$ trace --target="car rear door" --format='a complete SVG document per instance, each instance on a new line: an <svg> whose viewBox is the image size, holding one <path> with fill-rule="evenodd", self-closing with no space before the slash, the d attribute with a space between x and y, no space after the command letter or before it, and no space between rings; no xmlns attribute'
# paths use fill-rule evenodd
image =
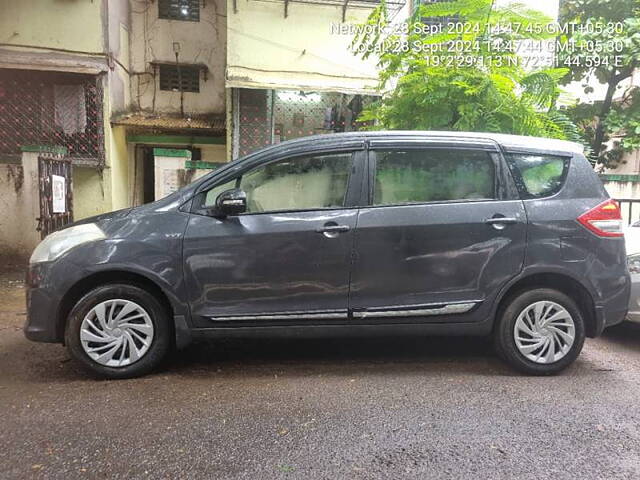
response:
<svg viewBox="0 0 640 480"><path fill-rule="evenodd" d="M347 320L350 265L357 214L356 206L362 194L362 181L365 159L363 149L351 148L346 150L318 152L277 157L219 182L196 197L192 213L183 239L185 278L194 324L198 327L263 325ZM219 219L207 214L207 205L213 205L218 194L231 187L246 190L249 211L239 215Z"/></svg>
<svg viewBox="0 0 640 480"><path fill-rule="evenodd" d="M522 269L526 238L526 214L498 147L494 142L475 140L470 142L434 139L414 142L373 140L370 145L368 170L370 190L369 206L359 210L355 246L355 260L352 275L350 303L355 320L385 319L400 322L412 318L436 322L470 322L484 320L493 299L501 287Z"/></svg>

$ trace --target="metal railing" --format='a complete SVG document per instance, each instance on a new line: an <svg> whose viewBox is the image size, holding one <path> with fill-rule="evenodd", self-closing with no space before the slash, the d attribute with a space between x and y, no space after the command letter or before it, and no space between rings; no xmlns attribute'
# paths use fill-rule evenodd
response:
<svg viewBox="0 0 640 480"><path fill-rule="evenodd" d="M628 226L637 221L640 220L640 207L633 207L640 204L640 199L614 199L620 206L622 214L623 222L624 220Z"/></svg>

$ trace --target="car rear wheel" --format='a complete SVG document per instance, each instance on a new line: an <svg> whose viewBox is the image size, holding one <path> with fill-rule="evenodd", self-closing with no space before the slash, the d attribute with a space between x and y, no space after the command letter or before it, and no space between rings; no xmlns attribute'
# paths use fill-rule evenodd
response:
<svg viewBox="0 0 640 480"><path fill-rule="evenodd" d="M95 288L83 296L77 303L70 313L65 334L65 341L71 356L83 367L98 376L110 378L129 378L145 374L158 365L168 351L171 343L168 315L164 306L149 292L137 286L126 284L110 284Z"/></svg>
<svg viewBox="0 0 640 480"><path fill-rule="evenodd" d="M501 309L494 335L496 348L501 357L516 369L529 374L540 375L548 375L558 373L572 363L581 352L585 337L584 322L580 310L572 299L563 293L553 289L540 288L522 292L509 300L505 307Z"/></svg>

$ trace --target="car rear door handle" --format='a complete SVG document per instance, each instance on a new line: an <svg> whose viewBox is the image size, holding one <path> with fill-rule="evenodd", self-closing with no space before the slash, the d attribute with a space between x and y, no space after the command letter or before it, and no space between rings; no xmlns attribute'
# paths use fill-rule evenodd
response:
<svg viewBox="0 0 640 480"><path fill-rule="evenodd" d="M514 224L518 222L518 219L513 217L494 216L494 217L486 219L485 223L492 226L496 229L501 230L505 228L509 224Z"/></svg>
<svg viewBox="0 0 640 480"><path fill-rule="evenodd" d="M327 225L317 229L316 230L317 233L339 233L346 232L350 230L350 227L346 225Z"/></svg>
<svg viewBox="0 0 640 480"><path fill-rule="evenodd" d="M323 227L317 228L315 232L324 234L327 238L334 238L340 234L349 231L350 227L347 225L339 225L334 222L327 222Z"/></svg>

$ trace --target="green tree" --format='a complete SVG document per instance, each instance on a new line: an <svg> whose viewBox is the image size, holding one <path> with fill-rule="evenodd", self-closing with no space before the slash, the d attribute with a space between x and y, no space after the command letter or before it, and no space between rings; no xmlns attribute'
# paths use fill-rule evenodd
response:
<svg viewBox="0 0 640 480"><path fill-rule="evenodd" d="M593 81L607 86L604 99L591 103L577 103L568 109L569 116L578 125L581 136L591 147L592 162L612 166L618 165L624 151L630 151L640 147L640 93L636 86L622 92L622 86L640 65L640 0L565 0L561 2L560 22L566 24L574 23L587 28L568 30L559 40L568 44L573 43L573 47L559 54L560 64L566 65L570 70L562 82L581 81L585 93L593 92ZM622 29L615 28L616 24L624 25ZM614 100L617 93L621 93L618 101Z"/></svg>
<svg viewBox="0 0 640 480"><path fill-rule="evenodd" d="M366 57L374 53L379 55L379 88L383 96L362 113L361 120L375 121L375 128L480 131L498 132L580 140L576 127L556 105L560 90L557 82L567 74L568 69L548 68L533 70L524 68L517 50L524 40L541 41L552 37L553 31L545 28L551 20L540 13L517 4L499 8L492 0L460 0L421 5L416 8L413 16L402 24L391 27L388 11L384 0L368 18L362 34L355 37L352 48ZM442 25L441 31L427 30L426 24Z"/></svg>

